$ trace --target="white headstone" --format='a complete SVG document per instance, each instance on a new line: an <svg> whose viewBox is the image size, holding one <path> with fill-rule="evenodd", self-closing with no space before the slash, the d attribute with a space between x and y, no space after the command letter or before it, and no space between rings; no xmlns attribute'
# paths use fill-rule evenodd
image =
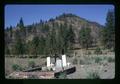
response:
<svg viewBox="0 0 120 84"><path fill-rule="evenodd" d="M67 64L66 63L66 55L62 55L62 64L64 68Z"/></svg>
<svg viewBox="0 0 120 84"><path fill-rule="evenodd" d="M50 57L47 57L47 67L50 67Z"/></svg>
<svg viewBox="0 0 120 84"><path fill-rule="evenodd" d="M60 59L56 61L56 68L62 68L62 59L61 61Z"/></svg>

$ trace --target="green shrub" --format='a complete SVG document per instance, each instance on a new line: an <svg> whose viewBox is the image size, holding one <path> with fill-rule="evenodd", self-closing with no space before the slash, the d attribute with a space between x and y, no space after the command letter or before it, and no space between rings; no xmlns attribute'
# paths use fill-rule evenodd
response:
<svg viewBox="0 0 120 84"><path fill-rule="evenodd" d="M73 60L73 64L77 64L78 60L76 58L74 59Z"/></svg>
<svg viewBox="0 0 120 84"><path fill-rule="evenodd" d="M79 64L85 64L84 60L80 59Z"/></svg>
<svg viewBox="0 0 120 84"><path fill-rule="evenodd" d="M88 50L88 55L89 55L93 54L89 51Z"/></svg>
<svg viewBox="0 0 120 84"><path fill-rule="evenodd" d="M98 72L89 72L87 78L88 79L100 79L100 77Z"/></svg>
<svg viewBox="0 0 120 84"><path fill-rule="evenodd" d="M115 59L111 57L108 57L108 62L115 62Z"/></svg>
<svg viewBox="0 0 120 84"><path fill-rule="evenodd" d="M22 70L22 66L21 68L18 64L13 64L12 67L13 70L18 71Z"/></svg>
<svg viewBox="0 0 120 84"><path fill-rule="evenodd" d="M95 57L95 63L100 63L98 62L102 61L102 58L98 57Z"/></svg>
<svg viewBox="0 0 120 84"><path fill-rule="evenodd" d="M35 66L36 65L34 61L29 61L28 63L28 67L34 68Z"/></svg>
<svg viewBox="0 0 120 84"><path fill-rule="evenodd" d="M98 47L97 47L94 52L94 54L98 54L96 55L101 54L102 54L102 52L100 48Z"/></svg>
<svg viewBox="0 0 120 84"><path fill-rule="evenodd" d="M105 56L102 58L105 60L108 58Z"/></svg>
<svg viewBox="0 0 120 84"><path fill-rule="evenodd" d="M67 76L66 72L61 72L58 78L61 79L66 79L67 77Z"/></svg>

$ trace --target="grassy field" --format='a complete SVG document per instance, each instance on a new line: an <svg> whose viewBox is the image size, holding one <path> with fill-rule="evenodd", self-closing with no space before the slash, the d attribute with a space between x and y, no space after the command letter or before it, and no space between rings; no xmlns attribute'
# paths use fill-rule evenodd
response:
<svg viewBox="0 0 120 84"><path fill-rule="evenodd" d="M112 52L102 53L104 54L98 55L94 54L94 51L93 53L91 49L91 53L89 55L85 55L83 50L76 50L77 54L76 55L72 54L71 55L73 56L69 57L67 55L67 62L69 62L76 66L76 72L67 76L68 79L87 79L85 78L89 79L94 78L109 79L114 78L115 72L115 54ZM15 63L16 64L23 68L24 69L28 67L30 61L34 61L35 63L35 65L40 65L45 64L46 60L46 58L38 58L40 57L36 58L14 58L6 57L5 60L5 74L8 75L14 71L12 67Z"/></svg>

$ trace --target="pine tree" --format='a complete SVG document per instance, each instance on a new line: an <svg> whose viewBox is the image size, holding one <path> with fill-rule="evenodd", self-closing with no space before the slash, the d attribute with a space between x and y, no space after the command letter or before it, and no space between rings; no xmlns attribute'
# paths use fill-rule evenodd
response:
<svg viewBox="0 0 120 84"><path fill-rule="evenodd" d="M21 17L19 22L19 26L20 28L24 28L24 23L22 17Z"/></svg>
<svg viewBox="0 0 120 84"><path fill-rule="evenodd" d="M13 53L18 55L22 55L25 54L25 45L20 36L20 31L17 30L15 33L15 40L16 40L14 45L13 48Z"/></svg>
<svg viewBox="0 0 120 84"><path fill-rule="evenodd" d="M38 53L39 49L38 51L39 41L40 41L38 36L37 36L35 37L34 37L32 41L32 45L33 53L31 53L35 55L36 58Z"/></svg>
<svg viewBox="0 0 120 84"><path fill-rule="evenodd" d="M9 55L10 53L10 49L9 51L8 45L5 45L5 54Z"/></svg>
<svg viewBox="0 0 120 84"><path fill-rule="evenodd" d="M25 41L26 37L26 29L24 25L23 18L21 16L19 23L17 24L20 29L20 31L21 33L20 32L21 39ZM23 37L24 35L24 39Z"/></svg>
<svg viewBox="0 0 120 84"><path fill-rule="evenodd" d="M74 43L75 37L74 30L73 32L72 26L71 24L69 30L68 28L66 32L67 36L66 34L67 45L70 47L72 47Z"/></svg>
<svg viewBox="0 0 120 84"><path fill-rule="evenodd" d="M82 47L88 49L89 46L91 46L92 42L91 29L89 28L82 28L79 33L79 41Z"/></svg>
<svg viewBox="0 0 120 84"><path fill-rule="evenodd" d="M59 43L60 53L62 53L63 48L66 52L67 47L66 43L67 44L66 34L66 30L65 25L60 25L59 35L59 39L60 45Z"/></svg>
<svg viewBox="0 0 120 84"><path fill-rule="evenodd" d="M12 30L12 26L10 26L10 37L12 37L12 32L13 34Z"/></svg>
<svg viewBox="0 0 120 84"><path fill-rule="evenodd" d="M19 30L15 31L15 44L12 49L14 50L14 54L19 54L17 55L21 54L20 55L26 54L27 47L26 46L26 40L25 42L26 38L26 29L25 31L24 23L22 18L21 16L19 23L17 25L19 28Z"/></svg>
<svg viewBox="0 0 120 84"><path fill-rule="evenodd" d="M50 37L49 33L48 33L45 40L45 54L46 56L50 55Z"/></svg>
<svg viewBox="0 0 120 84"><path fill-rule="evenodd" d="M56 51L57 48L56 39L55 35L56 37L56 32L55 28L52 28L50 32L48 34L46 47L48 47L48 53L52 56L56 53L57 49Z"/></svg>
<svg viewBox="0 0 120 84"><path fill-rule="evenodd" d="M102 43L105 47L106 48L110 49L113 48L114 50L115 46L115 20L114 11L113 10L109 10L107 14L106 23L105 27L101 32L101 39Z"/></svg>
<svg viewBox="0 0 120 84"><path fill-rule="evenodd" d="M45 39L42 35L39 40L38 50L38 54L42 54L41 55L45 54Z"/></svg>

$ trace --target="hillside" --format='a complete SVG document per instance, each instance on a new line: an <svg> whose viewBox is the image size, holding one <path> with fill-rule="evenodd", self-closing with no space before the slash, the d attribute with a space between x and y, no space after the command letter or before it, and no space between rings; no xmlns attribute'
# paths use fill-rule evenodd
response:
<svg viewBox="0 0 120 84"><path fill-rule="evenodd" d="M33 40L34 37L40 37L38 38L42 37L46 38L49 34L51 31L52 33L52 29L55 29L55 32L58 33L60 28L63 27L63 31L66 31L66 29L70 29L70 27L72 28L75 35L74 38L74 46L76 45L78 46L76 47L80 47L81 46L76 44L80 44L79 43L79 31L83 28L90 28L91 30L91 35L93 39L93 44L97 42L98 42L99 38L99 34L100 30L104 27L98 23L89 21L81 17L77 16L73 14L65 14L65 13L61 15L56 17L57 18L51 18L50 20L46 21L44 21L40 20L40 22L31 24L31 25L24 26L23 31L20 27L18 22L17 26L14 28L7 28L5 31L5 45L11 50L13 46L14 46L16 42L18 37L20 37L23 42L24 40L26 44L27 43Z"/></svg>

